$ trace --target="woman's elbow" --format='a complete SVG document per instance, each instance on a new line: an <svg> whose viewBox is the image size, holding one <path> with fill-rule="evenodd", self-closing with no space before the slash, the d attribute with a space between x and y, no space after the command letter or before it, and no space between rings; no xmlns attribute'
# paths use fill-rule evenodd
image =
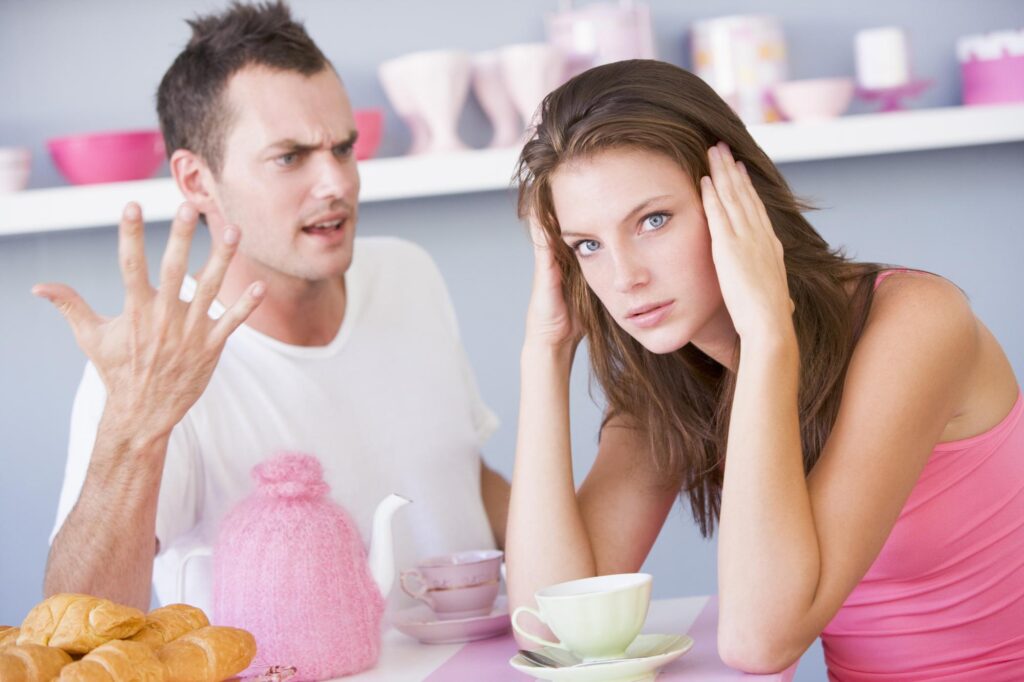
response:
<svg viewBox="0 0 1024 682"><path fill-rule="evenodd" d="M777 634L765 631L741 632L720 628L718 635L718 646L720 659L728 666L747 673L760 674L778 673L787 669L798 660L806 648L785 640Z"/></svg>

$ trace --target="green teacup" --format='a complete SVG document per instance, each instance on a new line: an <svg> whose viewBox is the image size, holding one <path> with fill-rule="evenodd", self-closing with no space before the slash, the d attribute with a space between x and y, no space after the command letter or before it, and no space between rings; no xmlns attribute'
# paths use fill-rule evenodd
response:
<svg viewBox="0 0 1024 682"><path fill-rule="evenodd" d="M647 615L651 595L652 575L640 573L601 576L570 581L547 587L534 594L540 611L525 607L518 607L511 618L513 627L519 635L540 645L568 650L585 661L623 657L628 647L639 634ZM547 641L524 630L518 625L518 616L523 612L532 614L550 629L560 642Z"/></svg>

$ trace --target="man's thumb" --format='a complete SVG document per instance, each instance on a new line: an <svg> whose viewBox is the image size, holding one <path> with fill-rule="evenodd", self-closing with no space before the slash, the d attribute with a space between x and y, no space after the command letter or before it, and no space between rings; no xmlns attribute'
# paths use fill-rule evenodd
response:
<svg viewBox="0 0 1024 682"><path fill-rule="evenodd" d="M66 285L57 283L44 283L35 285L32 289L33 295L48 299L69 322L76 336L80 338L83 333L89 331L99 324L100 320L96 314L75 290Z"/></svg>

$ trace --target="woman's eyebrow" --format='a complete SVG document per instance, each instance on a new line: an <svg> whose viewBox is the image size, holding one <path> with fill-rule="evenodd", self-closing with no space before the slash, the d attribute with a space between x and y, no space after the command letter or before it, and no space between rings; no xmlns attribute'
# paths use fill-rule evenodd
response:
<svg viewBox="0 0 1024 682"><path fill-rule="evenodd" d="M632 209L626 213L619 223L621 225L632 221L635 216L648 208L652 204L661 200L671 198L672 195L664 194L650 197L638 204ZM586 237L590 236L589 234L569 231L563 231L560 233L563 238L567 237L571 238Z"/></svg>

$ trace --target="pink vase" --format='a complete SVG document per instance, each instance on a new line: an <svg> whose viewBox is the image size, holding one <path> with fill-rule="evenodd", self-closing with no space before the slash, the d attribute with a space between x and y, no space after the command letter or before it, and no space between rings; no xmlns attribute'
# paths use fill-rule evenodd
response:
<svg viewBox="0 0 1024 682"><path fill-rule="evenodd" d="M298 670L294 680L324 680L359 672L375 665L380 652L383 599L370 574L362 538L348 513L330 499L319 461L310 455L284 453L258 465L251 472L258 488L224 517L214 551L213 622L244 628L256 637L258 652L248 672L254 675L273 665L293 666Z"/></svg>

